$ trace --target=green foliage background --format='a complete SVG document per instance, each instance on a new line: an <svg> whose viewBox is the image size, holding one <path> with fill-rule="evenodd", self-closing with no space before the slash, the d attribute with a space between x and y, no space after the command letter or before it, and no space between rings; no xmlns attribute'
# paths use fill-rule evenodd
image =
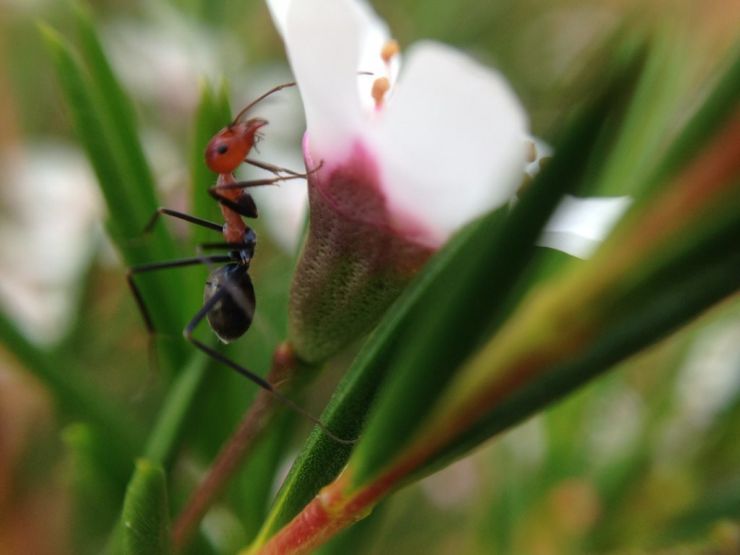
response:
<svg viewBox="0 0 740 555"><path fill-rule="evenodd" d="M696 552L734 542L740 510L740 453L734 440L740 433L740 386L725 392L720 403L691 391L688 370L702 356L709 371L720 366L740 369L735 339L740 335L740 305L736 294L685 328L445 471L405 490L380 505L370 517L321 550L325 553L547 553L624 552L687 545ZM149 295L160 302L154 315L166 335L157 340L160 368L149 367L145 332L125 284L122 266L109 264L102 246L80 274L74 323L54 345L36 346L7 310L0 315L0 339L3 343L0 390L0 485L0 552L95 553L117 541L110 534L122 511L167 526L166 515L176 513L254 395L253 387L194 353L178 333L199 305L205 270L176 271L145 282ZM28 149L46 137L77 144L74 127L88 130L78 138L92 153L105 198L117 211L105 224L126 264L187 255L204 236L165 223L143 241L138 233L157 204L184 204L201 217L217 217L204 189L213 179L200 162L203 143L229 120L230 108L257 94L249 81L284 63L283 48L260 1L174 1L155 3L96 2L81 12L64 3L39 4L39 11L12 5L1 22L0 147ZM603 6L585 2L410 1L373 3L403 45L430 36L468 50L505 72L529 110L535 134L554 141L568 112L590 97L588 64L620 19L631 14L628 2ZM656 38L621 139L612 146L606 167L586 167L584 179L602 194L636 193L623 187L644 181L709 88L729 45L739 37L729 3L715 2L724 19L653 6L657 20L675 16ZM286 414L277 423L208 518L192 553L233 553L255 537L268 511L275 486L306 435L307 425ZM163 102L179 92L163 78L154 95L138 95L125 80L120 90L95 36L114 44L121 21L169 36L173 22L198 31L191 36L213 52L208 79L189 82L197 104ZM294 258L280 249L259 220L260 249L253 273L259 297L259 321L245 339L229 347L229 355L264 374L274 346L285 335L287 295ZM138 137L154 129L164 135L177 155L182 183L173 193L155 192L157 148L143 149ZM303 402L318 414L352 354L332 365ZM125 537L133 552L163 552L167 539L155 534ZM537 279L547 279L569 262L564 255L551 253L541 259ZM127 487L137 484L152 497L123 499ZM65 96L95 108L88 113L69 111ZM136 457L146 458L130 482ZM159 466L167 468L168 499ZM121 143L105 143L100 137L120 137ZM296 146L302 125L296 121ZM3 178L2 190L14 186ZM48 27L35 28L40 17Z"/></svg>

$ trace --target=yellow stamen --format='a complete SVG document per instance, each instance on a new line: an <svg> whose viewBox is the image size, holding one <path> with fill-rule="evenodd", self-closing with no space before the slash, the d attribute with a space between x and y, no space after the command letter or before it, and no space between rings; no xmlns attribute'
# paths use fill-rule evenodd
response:
<svg viewBox="0 0 740 555"><path fill-rule="evenodd" d="M381 50L381 57L386 64L390 63L390 61L393 57L399 53L400 47L397 41L393 39L389 39L383 46Z"/></svg>
<svg viewBox="0 0 740 555"><path fill-rule="evenodd" d="M375 102L376 108L380 108L382 106L384 97L386 93L390 88L390 82L388 78L384 77L376 78L373 83L372 90L371 94Z"/></svg>

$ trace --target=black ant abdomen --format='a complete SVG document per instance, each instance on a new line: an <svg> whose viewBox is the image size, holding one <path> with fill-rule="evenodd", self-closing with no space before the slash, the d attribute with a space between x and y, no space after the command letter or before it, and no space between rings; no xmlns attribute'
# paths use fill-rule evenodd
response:
<svg viewBox="0 0 740 555"><path fill-rule="evenodd" d="M207 314L207 319L213 331L224 342L232 341L242 336L249 328L253 319L256 306L256 299L252 282L245 265L238 263L229 263L213 271L207 279L204 290L204 302L207 303L216 293L222 297Z"/></svg>

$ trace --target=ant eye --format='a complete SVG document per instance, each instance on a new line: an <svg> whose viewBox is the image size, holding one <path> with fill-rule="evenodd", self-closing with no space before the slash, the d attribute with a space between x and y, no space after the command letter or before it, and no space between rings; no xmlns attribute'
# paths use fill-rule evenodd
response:
<svg viewBox="0 0 740 555"><path fill-rule="evenodd" d="M217 147L217 151L219 154L223 154L227 152L228 151L228 147L226 144L222 144Z"/></svg>

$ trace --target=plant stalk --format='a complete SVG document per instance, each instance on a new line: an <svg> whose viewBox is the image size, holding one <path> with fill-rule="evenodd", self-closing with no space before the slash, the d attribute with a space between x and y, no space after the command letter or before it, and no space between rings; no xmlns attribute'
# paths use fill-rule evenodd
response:
<svg viewBox="0 0 740 555"><path fill-rule="evenodd" d="M172 542L175 552L181 551L188 544L205 514L221 495L273 418L280 404L269 391L261 389L255 400L246 411L238 427L221 450L208 472L205 478L191 496L172 528ZM292 381L298 366L289 344L283 343L277 347L274 353L271 369L266 379L277 387L281 384Z"/></svg>

